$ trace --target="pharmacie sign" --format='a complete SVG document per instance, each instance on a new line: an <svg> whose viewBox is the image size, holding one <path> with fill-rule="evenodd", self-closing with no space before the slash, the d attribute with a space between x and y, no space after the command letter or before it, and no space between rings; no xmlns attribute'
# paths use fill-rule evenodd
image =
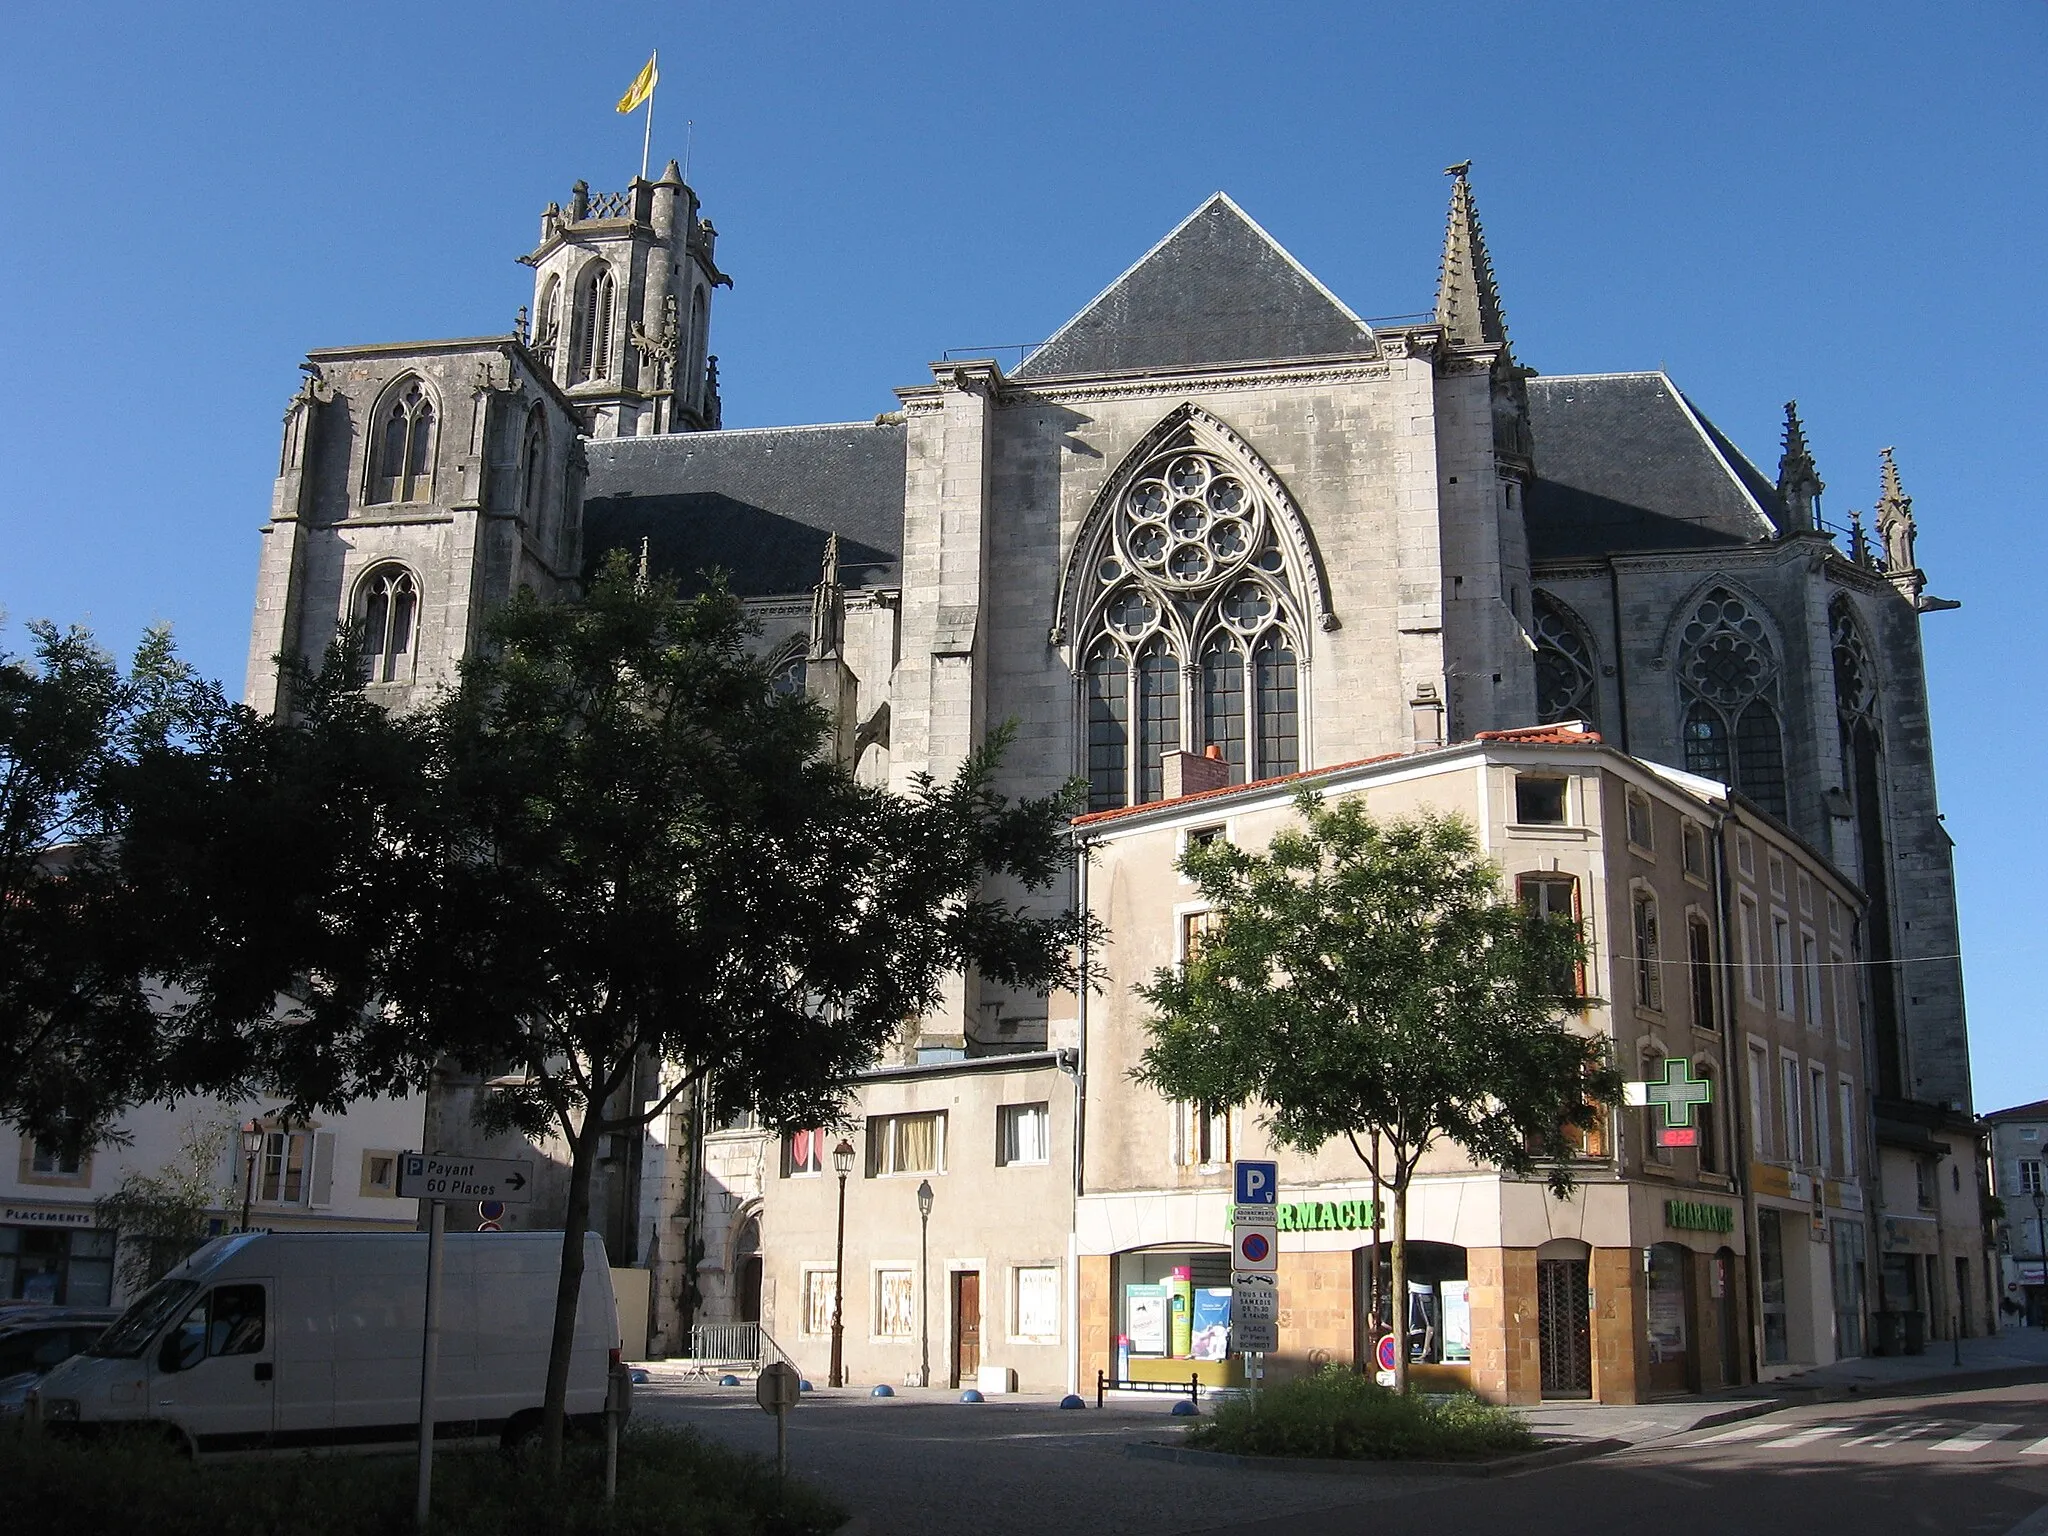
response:
<svg viewBox="0 0 2048 1536"><path fill-rule="evenodd" d="M1278 1231L1300 1231L1370 1230L1374 1224L1375 1203L1369 1199L1333 1202L1283 1202L1278 1205Z"/></svg>
<svg viewBox="0 0 2048 1536"><path fill-rule="evenodd" d="M1665 1220L1671 1228L1717 1233L1729 1233L1733 1231L1735 1214L1732 1208L1708 1202L1668 1199L1665 1203Z"/></svg>

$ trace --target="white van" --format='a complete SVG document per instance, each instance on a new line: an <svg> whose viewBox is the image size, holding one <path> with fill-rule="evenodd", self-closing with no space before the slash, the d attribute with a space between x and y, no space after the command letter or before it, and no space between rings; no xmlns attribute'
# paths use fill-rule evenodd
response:
<svg viewBox="0 0 2048 1536"><path fill-rule="evenodd" d="M207 1244L136 1301L87 1351L52 1370L37 1387L35 1415L52 1430L133 1423L164 1425L195 1451L408 1441L417 1438L428 1237L423 1234L256 1233L221 1237ZM437 1358L437 1439L495 1435L511 1444L539 1427L560 1265L560 1233L446 1234ZM608 1378L620 1345L615 1301L602 1240L588 1234L567 1402L572 1423L601 1425Z"/></svg>

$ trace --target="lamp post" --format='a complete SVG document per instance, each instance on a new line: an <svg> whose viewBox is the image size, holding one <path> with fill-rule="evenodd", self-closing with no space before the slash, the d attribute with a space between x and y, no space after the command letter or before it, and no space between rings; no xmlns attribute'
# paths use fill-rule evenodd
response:
<svg viewBox="0 0 2048 1536"><path fill-rule="evenodd" d="M2044 1221L2044 1205L2048 1205L2048 1191L2044 1191L2037 1174L2037 1184L2032 1196L2037 1218L2037 1258L2041 1264L2043 1281L2042 1294L2048 1296L2048 1221ZM2033 1319L2035 1326L2048 1326L2048 1317L2038 1313Z"/></svg>
<svg viewBox="0 0 2048 1536"><path fill-rule="evenodd" d="M847 1181L854 1163L855 1150L850 1141L842 1139L832 1154L838 1181L838 1206L834 1280L834 1301L831 1328L831 1347L828 1385L841 1388L846 1384L843 1360L843 1293L846 1197Z"/></svg>
<svg viewBox="0 0 2048 1536"><path fill-rule="evenodd" d="M252 1117L240 1127L245 1159L244 1196L239 1230L246 1233L249 1229L257 1162L264 1143L264 1132L260 1121Z"/></svg>
<svg viewBox="0 0 2048 1536"><path fill-rule="evenodd" d="M918 1386L928 1388L930 1379L929 1359L928 1306L929 1222L934 1200L934 1192L928 1179L920 1182L916 1194L921 1223L921 1253L919 1274L920 1340L920 1361Z"/></svg>

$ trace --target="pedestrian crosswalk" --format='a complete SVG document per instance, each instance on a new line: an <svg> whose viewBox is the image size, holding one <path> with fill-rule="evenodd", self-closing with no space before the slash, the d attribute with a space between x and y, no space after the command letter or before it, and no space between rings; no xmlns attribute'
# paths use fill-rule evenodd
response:
<svg viewBox="0 0 2048 1536"><path fill-rule="evenodd" d="M1993 1455L2048 1456L2048 1425L1935 1418L1872 1418L1792 1424L1773 1416L1744 1422L1726 1430L1708 1434L1695 1444L1702 1446L1744 1445L1746 1451L1762 1452L1805 1449L1876 1451L1894 1450L1916 1456L1965 1457L1988 1452Z"/></svg>

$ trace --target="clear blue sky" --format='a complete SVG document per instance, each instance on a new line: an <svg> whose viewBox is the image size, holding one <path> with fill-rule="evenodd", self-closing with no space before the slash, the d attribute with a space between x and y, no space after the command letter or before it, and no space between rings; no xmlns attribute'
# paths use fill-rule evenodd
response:
<svg viewBox="0 0 2048 1536"><path fill-rule="evenodd" d="M0 165L16 231L0 251L9 315L0 383L0 600L11 617L86 621L119 650L153 617L171 620L189 657L240 686L259 528L298 358L315 345L504 332L531 290L515 256L576 178L619 188L638 167L641 125L611 107L653 45L662 49L655 164L695 141L691 171L736 282L713 315L729 426L870 417L947 348L1040 340L1214 189L1225 189L1362 315L1413 312L1430 304L1449 162L1469 157L1519 356L1545 373L1663 366L1761 465L1775 466L1782 401L1799 398L1837 522L1875 498L1878 448L1896 443L1933 591L1966 604L1926 622L1943 800L1958 852L1980 1109L2048 1096L2048 1037L2039 1026L2048 833L2041 809L2044 529L2043 273L2048 13L2040 4L1177 4L590 6L360 1L346 6L68 3L14 11L0 73Z"/></svg>

